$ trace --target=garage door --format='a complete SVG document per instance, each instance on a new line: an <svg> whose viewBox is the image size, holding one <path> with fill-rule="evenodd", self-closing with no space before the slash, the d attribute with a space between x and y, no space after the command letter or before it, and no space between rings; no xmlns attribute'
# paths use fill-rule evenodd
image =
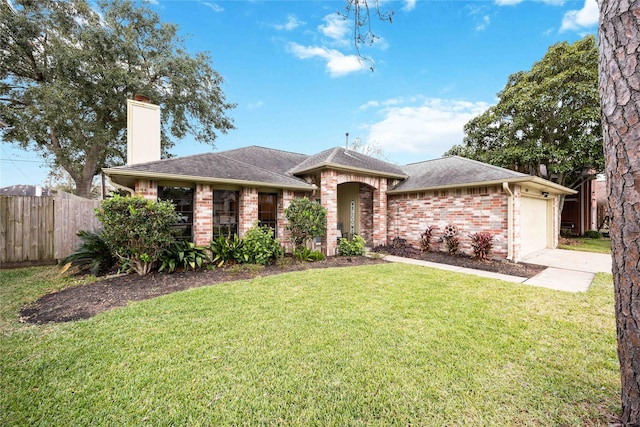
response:
<svg viewBox="0 0 640 427"><path fill-rule="evenodd" d="M548 247L549 226L548 209L549 200L545 199L541 199L522 197L521 200L521 258L522 258Z"/></svg>

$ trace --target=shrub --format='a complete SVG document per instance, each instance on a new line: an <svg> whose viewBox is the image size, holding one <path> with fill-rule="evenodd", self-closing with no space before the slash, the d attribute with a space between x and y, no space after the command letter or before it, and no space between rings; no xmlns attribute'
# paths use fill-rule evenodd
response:
<svg viewBox="0 0 640 427"><path fill-rule="evenodd" d="M320 251L316 250L312 250L306 247L299 248L294 253L295 258L301 261L305 261L309 262L320 261L324 259L324 255Z"/></svg>
<svg viewBox="0 0 640 427"><path fill-rule="evenodd" d="M231 264L239 262L245 262L243 251L243 242L236 233L231 237L219 236L213 239L209 245L209 249L212 253L212 261L217 267L221 267L225 264Z"/></svg>
<svg viewBox="0 0 640 427"><path fill-rule="evenodd" d="M248 230L243 239L243 253L245 261L252 264L268 265L273 260L277 259L283 255L283 250L280 243L274 236L274 231L270 227L262 226L256 221L251 229Z"/></svg>
<svg viewBox="0 0 640 427"><path fill-rule="evenodd" d="M312 201L306 198L297 198L292 200L290 205L285 210L285 215L288 221L286 228L291 234L291 241L295 249L299 249L306 246L310 240L316 237L323 236L326 232L326 209L321 206L318 202Z"/></svg>
<svg viewBox="0 0 640 427"><path fill-rule="evenodd" d="M448 253L451 255L454 255L458 253L459 249L460 239L456 236L451 236L449 237L445 237L445 241L447 246Z"/></svg>
<svg viewBox="0 0 640 427"><path fill-rule="evenodd" d="M364 255L365 251L365 245L366 243L364 239L358 235L355 235L353 239L350 240L345 238L340 238L338 245L338 254L342 256L359 256Z"/></svg>
<svg viewBox="0 0 640 427"><path fill-rule="evenodd" d="M431 250L431 241L433 237L433 232L438 228L435 226L431 225L426 228L425 232L421 234L421 242L420 240L421 249L423 252L427 252Z"/></svg>
<svg viewBox="0 0 640 427"><path fill-rule="evenodd" d="M149 272L164 250L174 242L173 227L178 221L179 217L172 203L164 201L155 201L147 200L141 197L122 197L117 195L112 198L103 201L100 208L96 210L97 216L103 226L102 237L111 250L121 261L125 267L130 267L140 275L144 275Z"/></svg>
<svg viewBox="0 0 640 427"><path fill-rule="evenodd" d="M473 249L474 255L481 260L486 260L493 246L493 236L488 233L482 232L480 233L476 233L469 236L471 239L471 245Z"/></svg>
<svg viewBox="0 0 640 427"><path fill-rule="evenodd" d="M163 252L160 257L160 261L161 265L158 271L163 271L165 268L170 274L178 268L182 268L186 270L200 268L205 262L209 261L209 256L205 247L195 245L195 243L184 240L176 240L167 248Z"/></svg>
<svg viewBox="0 0 640 427"><path fill-rule="evenodd" d="M80 245L76 251L61 260L59 264L64 272L71 266L79 268L82 271L88 271L92 274L97 276L107 272L116 265L117 259L113 254L109 246L103 238L101 232L94 232L80 231L77 234L81 241Z"/></svg>
<svg viewBox="0 0 640 427"><path fill-rule="evenodd" d="M594 230L588 230L584 232L584 237L592 239L598 239L602 238L602 234L598 231Z"/></svg>

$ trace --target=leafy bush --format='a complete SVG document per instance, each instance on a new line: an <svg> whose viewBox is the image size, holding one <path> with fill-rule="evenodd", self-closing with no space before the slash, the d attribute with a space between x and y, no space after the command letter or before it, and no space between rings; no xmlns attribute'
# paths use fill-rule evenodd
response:
<svg viewBox="0 0 640 427"><path fill-rule="evenodd" d="M584 232L584 237L592 239L598 239L602 238L602 234L599 232L595 230L588 230Z"/></svg>
<svg viewBox="0 0 640 427"><path fill-rule="evenodd" d="M236 233L231 237L219 236L213 239L209 245L209 249L212 253L212 261L217 267L221 267L225 264L230 264L244 262L246 261L243 252L243 242Z"/></svg>
<svg viewBox="0 0 640 427"><path fill-rule="evenodd" d="M170 273L174 272L177 268L182 268L186 270L200 268L205 262L209 261L209 256L207 252L207 248L200 246L196 246L195 243L184 240L176 240L161 254L160 259L161 266L158 271L166 270Z"/></svg>
<svg viewBox="0 0 640 427"><path fill-rule="evenodd" d="M124 265L132 268L140 275L145 275L149 272L164 250L174 242L173 227L179 220L179 216L176 212L172 203L165 201L155 201L147 200L141 197L122 197L118 195L103 201L100 208L96 209L97 216L103 226L102 237L111 250L121 261Z"/></svg>
<svg viewBox="0 0 640 427"><path fill-rule="evenodd" d="M340 238L338 245L338 254L342 256L359 256L364 255L365 251L365 247L366 241L360 236L356 234L352 240L344 238Z"/></svg>
<svg viewBox="0 0 640 427"><path fill-rule="evenodd" d="M317 202L313 201L306 198L297 198L292 200L290 205L285 210L285 215L288 221L286 228L291 234L291 241L295 249L299 249L306 246L310 240L316 237L323 236L326 232L326 209Z"/></svg>
<svg viewBox="0 0 640 427"><path fill-rule="evenodd" d="M324 259L324 255L320 251L316 250L312 250L306 247L299 248L294 253L295 258L301 261L305 261L309 262L320 261Z"/></svg>
<svg viewBox="0 0 640 427"><path fill-rule="evenodd" d="M476 233L468 236L471 238L471 245L473 249L474 255L481 260L486 260L493 246L493 236L489 233L482 232L480 233Z"/></svg>
<svg viewBox="0 0 640 427"><path fill-rule="evenodd" d="M445 237L445 241L447 246L448 253L451 255L454 255L458 253L459 249L460 239L456 236L451 236L449 237Z"/></svg>
<svg viewBox="0 0 640 427"><path fill-rule="evenodd" d="M431 241L433 237L433 232L438 228L435 226L431 225L426 228L425 232L421 234L421 242L420 240L421 249L423 252L427 252L431 250Z"/></svg>
<svg viewBox="0 0 640 427"><path fill-rule="evenodd" d="M116 265L117 261L110 248L103 238L101 232L94 232L80 231L77 234L81 241L80 245L76 251L58 262L64 272L71 266L79 268L82 271L88 271L92 274L97 276L108 272L112 267Z"/></svg>
<svg viewBox="0 0 640 427"><path fill-rule="evenodd" d="M246 262L253 264L268 265L273 260L277 259L283 255L283 250L279 241L274 238L274 231L270 227L262 226L256 221L253 226L246 233L243 240L243 255Z"/></svg>

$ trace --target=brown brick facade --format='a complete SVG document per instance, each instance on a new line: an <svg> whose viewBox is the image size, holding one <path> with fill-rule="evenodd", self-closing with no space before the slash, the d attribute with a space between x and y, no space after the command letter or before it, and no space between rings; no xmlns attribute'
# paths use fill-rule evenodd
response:
<svg viewBox="0 0 640 427"><path fill-rule="evenodd" d="M211 185L207 184L196 184L194 195L194 218L193 229L194 243L204 246L208 245L212 239L213 231L213 189Z"/></svg>
<svg viewBox="0 0 640 427"><path fill-rule="evenodd" d="M327 211L327 232L322 241L322 250L329 256L337 253L337 233L338 185L353 182L359 183L358 200L360 227L359 232L369 246L383 245L399 236L413 245L419 247L421 235L428 226L433 225L437 227L434 235L435 247L446 251L446 243L442 239L445 226L454 224L458 229L461 252L472 253L469 235L478 232L487 232L494 236L493 256L503 258L508 257L508 195L500 185L387 195L388 182L386 178L380 178L326 169L320 173L319 191L313 194L282 189L278 194L277 216L278 238L290 251L285 210L293 199L299 197L319 198ZM196 184L194 194L194 217L193 230L194 242L199 245L208 245L213 235L213 187L209 184ZM238 231L242 237L258 218L258 187L245 187L240 190ZM521 255L521 189L518 184L510 187L513 194L512 257L517 261ZM157 183L152 180L138 179L135 185L135 193L149 199L157 199ZM557 246L558 232L557 197L553 197L553 247Z"/></svg>
<svg viewBox="0 0 640 427"><path fill-rule="evenodd" d="M402 237L417 248L420 244L420 237L427 227L432 225L437 227L434 234L435 247L446 251L446 245L444 241L438 245L438 240L442 238L444 229L448 225L453 225L457 227L460 241L460 250L466 253L471 253L470 239L468 235L479 232L486 232L494 235L494 246L492 253L495 257L507 258L507 196L501 187L483 187L475 188L434 191L389 196L388 236L389 241L396 237Z"/></svg>

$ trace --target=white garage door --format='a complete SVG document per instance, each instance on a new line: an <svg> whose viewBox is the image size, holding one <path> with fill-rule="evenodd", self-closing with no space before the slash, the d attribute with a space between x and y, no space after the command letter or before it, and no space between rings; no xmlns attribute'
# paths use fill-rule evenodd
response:
<svg viewBox="0 0 640 427"><path fill-rule="evenodd" d="M521 197L521 258L548 247L549 226L548 209L549 200L525 197Z"/></svg>

